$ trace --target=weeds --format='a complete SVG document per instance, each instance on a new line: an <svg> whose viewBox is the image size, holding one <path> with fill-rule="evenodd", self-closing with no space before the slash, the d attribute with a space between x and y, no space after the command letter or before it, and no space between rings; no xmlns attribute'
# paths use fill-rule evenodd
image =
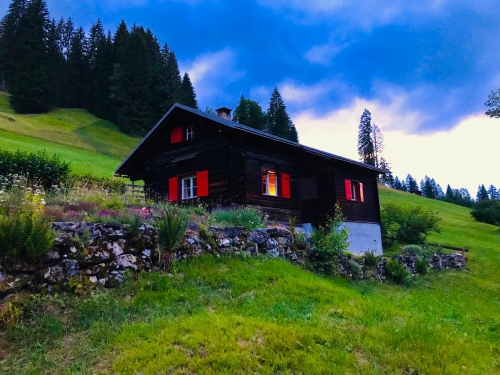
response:
<svg viewBox="0 0 500 375"><path fill-rule="evenodd" d="M264 217L262 213L256 209L252 208L239 208L235 209L219 210L212 211L208 221L210 225L227 226L241 226L246 228L250 230L265 226Z"/></svg>

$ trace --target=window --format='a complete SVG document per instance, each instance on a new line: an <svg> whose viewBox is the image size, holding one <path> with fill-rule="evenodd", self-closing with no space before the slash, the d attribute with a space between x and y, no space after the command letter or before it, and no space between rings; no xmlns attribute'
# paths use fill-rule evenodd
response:
<svg viewBox="0 0 500 375"><path fill-rule="evenodd" d="M346 200L361 202L364 202L364 195L363 184L357 181L349 180L345 179L345 186Z"/></svg>
<svg viewBox="0 0 500 375"><path fill-rule="evenodd" d="M290 198L290 175L283 173L279 173L275 171L269 170L262 170L262 194L272 196L277 196L285 198Z"/></svg>
<svg viewBox="0 0 500 375"><path fill-rule="evenodd" d="M207 169L202 171L199 171L192 175L179 177L172 177L168 179L168 200L172 202L174 201L196 198L205 197L209 195L209 179ZM180 189L180 195L179 192L179 187Z"/></svg>
<svg viewBox="0 0 500 375"><path fill-rule="evenodd" d="M181 181L182 187L181 186L182 192L182 199L188 199L197 197L197 181L196 174L195 176L191 176L183 178L182 179Z"/></svg>
<svg viewBox="0 0 500 375"><path fill-rule="evenodd" d="M276 172L272 171L268 171L264 170L262 174L262 189L264 195L278 196L278 177Z"/></svg>
<svg viewBox="0 0 500 375"><path fill-rule="evenodd" d="M195 134L194 130L194 126L193 126L186 128L186 140L190 140L194 139Z"/></svg>

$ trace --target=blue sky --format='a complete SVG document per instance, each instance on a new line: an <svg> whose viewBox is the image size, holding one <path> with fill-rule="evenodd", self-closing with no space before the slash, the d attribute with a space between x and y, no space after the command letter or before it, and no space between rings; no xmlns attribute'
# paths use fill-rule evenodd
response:
<svg viewBox="0 0 500 375"><path fill-rule="evenodd" d="M483 134L482 130L496 133L500 120L489 120L482 115L486 109L484 104L490 91L500 87L500 6L496 0L422 0L418 2L399 0L350 1L346 0L259 0L255 1L201 0L46 0L52 17L69 17L86 29L99 17L113 33L122 18L130 26L135 23L151 28L162 43L166 42L175 51L182 71L188 71L193 81L201 109L224 105L234 108L241 94L258 101L265 110L274 85L279 88L298 130L302 142L356 159L356 128L364 106L371 111L373 119L386 135L386 155L397 174L413 173L418 180L428 173L444 186L448 183L468 187L475 196L478 183L500 185L500 172L487 172L465 181L444 172L452 161L445 156L458 151L445 141L446 154L430 149L436 158L445 158L440 169L425 169L412 158L404 157L405 151L420 152L409 147L421 138L420 148L426 148L431 138L447 132L451 141L457 129L472 118L477 119L465 137L469 138ZM473 150L468 146L469 158L474 159ZM404 139L412 144L394 145ZM8 4L1 4L0 11L5 12Z"/></svg>

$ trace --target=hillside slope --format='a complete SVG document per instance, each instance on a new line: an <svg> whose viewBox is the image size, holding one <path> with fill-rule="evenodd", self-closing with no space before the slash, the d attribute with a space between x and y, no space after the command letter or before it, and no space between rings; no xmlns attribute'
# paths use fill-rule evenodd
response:
<svg viewBox="0 0 500 375"><path fill-rule="evenodd" d="M434 272L418 278L407 288L386 284L348 281L338 278L323 278L282 260L266 258L208 257L175 263L171 275L148 274L116 291L101 293L85 299L58 296L46 297L37 309L30 311L32 319L10 329L5 337L6 359L0 363L0 372L12 374L36 373L65 374L318 374L500 374L500 234L497 227L475 222L465 208L380 187L381 201L421 205L437 212L442 217L441 234L433 234L431 240L439 243L470 248L469 271Z"/></svg>
<svg viewBox="0 0 500 375"><path fill-rule="evenodd" d="M51 154L56 153L60 155L63 160L71 162L72 170L78 174L90 173L102 177L111 177L112 173L125 157L135 146L140 139L128 136L120 132L115 125L107 121L97 118L84 110L78 109L55 109L46 114L30 115L23 115L15 114L9 106L7 93L0 92L0 148L12 151L19 149L25 151L34 152L44 150Z"/></svg>

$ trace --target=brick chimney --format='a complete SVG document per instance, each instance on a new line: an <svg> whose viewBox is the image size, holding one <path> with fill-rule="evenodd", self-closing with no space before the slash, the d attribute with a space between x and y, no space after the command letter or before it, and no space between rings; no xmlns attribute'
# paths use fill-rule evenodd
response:
<svg viewBox="0 0 500 375"><path fill-rule="evenodd" d="M227 120L231 120L231 113L232 109L223 106L216 109L215 110L217 114L218 117L223 118Z"/></svg>

